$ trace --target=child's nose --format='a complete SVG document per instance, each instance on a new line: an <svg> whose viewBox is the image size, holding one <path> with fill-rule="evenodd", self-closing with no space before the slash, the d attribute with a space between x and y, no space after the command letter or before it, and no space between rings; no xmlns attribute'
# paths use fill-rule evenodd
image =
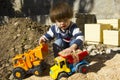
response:
<svg viewBox="0 0 120 80"><path fill-rule="evenodd" d="M63 25L66 23L64 22L59 23L62 25Z"/></svg>

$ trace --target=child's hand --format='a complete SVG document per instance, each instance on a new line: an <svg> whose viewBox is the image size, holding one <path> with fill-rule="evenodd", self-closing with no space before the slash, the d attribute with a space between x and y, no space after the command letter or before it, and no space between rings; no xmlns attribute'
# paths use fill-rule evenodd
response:
<svg viewBox="0 0 120 80"><path fill-rule="evenodd" d="M71 54L74 50L71 49L71 48L67 48L63 50L59 53Z"/></svg>
<svg viewBox="0 0 120 80"><path fill-rule="evenodd" d="M67 48L62 51L58 53L61 54L63 56L72 55L74 61L72 62L76 63L79 62L78 52L79 53L83 51L79 49L75 50L70 48Z"/></svg>
<svg viewBox="0 0 120 80"><path fill-rule="evenodd" d="M59 54L63 56L67 56L68 55L72 53L70 52L72 52L70 48L67 48L63 50L58 53Z"/></svg>
<svg viewBox="0 0 120 80"><path fill-rule="evenodd" d="M72 53L71 54L74 60L73 62L75 63L79 62L79 58L78 54L82 52L82 50L78 49L74 52Z"/></svg>
<svg viewBox="0 0 120 80"><path fill-rule="evenodd" d="M41 37L40 37L39 41L39 45L41 43L45 43L46 41L45 37L43 36Z"/></svg>

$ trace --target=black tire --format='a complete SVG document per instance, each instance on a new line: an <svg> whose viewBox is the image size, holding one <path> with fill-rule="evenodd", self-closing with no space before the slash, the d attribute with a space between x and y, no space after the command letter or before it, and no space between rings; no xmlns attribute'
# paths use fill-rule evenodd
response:
<svg viewBox="0 0 120 80"><path fill-rule="evenodd" d="M43 61L40 63L42 71L46 69L48 65L47 64L47 63Z"/></svg>
<svg viewBox="0 0 120 80"><path fill-rule="evenodd" d="M88 70L88 67L85 65L80 65L77 70L77 72L81 73L86 74Z"/></svg>
<svg viewBox="0 0 120 80"><path fill-rule="evenodd" d="M59 80L63 77L68 78L69 76L67 73L63 72L61 74L60 72L57 78L57 80Z"/></svg>
<svg viewBox="0 0 120 80"><path fill-rule="evenodd" d="M21 80L25 77L26 73L26 71L24 69L20 68L16 68L14 69L13 70L13 75L16 79L20 79Z"/></svg>
<svg viewBox="0 0 120 80"><path fill-rule="evenodd" d="M34 68L32 72L35 76L39 76L43 73L42 72L41 66L38 66Z"/></svg>

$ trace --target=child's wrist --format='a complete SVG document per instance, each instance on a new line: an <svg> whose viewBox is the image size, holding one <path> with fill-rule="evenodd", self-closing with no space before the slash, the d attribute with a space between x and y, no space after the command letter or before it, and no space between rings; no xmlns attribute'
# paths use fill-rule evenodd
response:
<svg viewBox="0 0 120 80"><path fill-rule="evenodd" d="M70 46L71 51L72 50L76 50L77 46L76 44L72 44L74 45Z"/></svg>

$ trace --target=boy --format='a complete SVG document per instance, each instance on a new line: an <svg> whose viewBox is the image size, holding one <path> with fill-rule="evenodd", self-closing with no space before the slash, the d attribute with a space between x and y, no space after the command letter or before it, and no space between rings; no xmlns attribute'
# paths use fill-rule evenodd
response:
<svg viewBox="0 0 120 80"><path fill-rule="evenodd" d="M57 3L56 5L52 6L52 8L50 10L50 18L53 23L55 23L55 24L51 26L49 30L48 30L46 34L45 34L39 39L39 43L42 42L48 41L49 40L53 40L51 39L56 38L55 43L54 41L53 49L55 58L57 55L58 57L58 52L70 53L83 46L83 36L81 32L77 26L76 24L69 20L73 17L73 12L72 8L66 3L64 2L62 3ZM56 47L59 46L58 47L62 49L59 49ZM58 45L57 46L54 46L54 45Z"/></svg>

